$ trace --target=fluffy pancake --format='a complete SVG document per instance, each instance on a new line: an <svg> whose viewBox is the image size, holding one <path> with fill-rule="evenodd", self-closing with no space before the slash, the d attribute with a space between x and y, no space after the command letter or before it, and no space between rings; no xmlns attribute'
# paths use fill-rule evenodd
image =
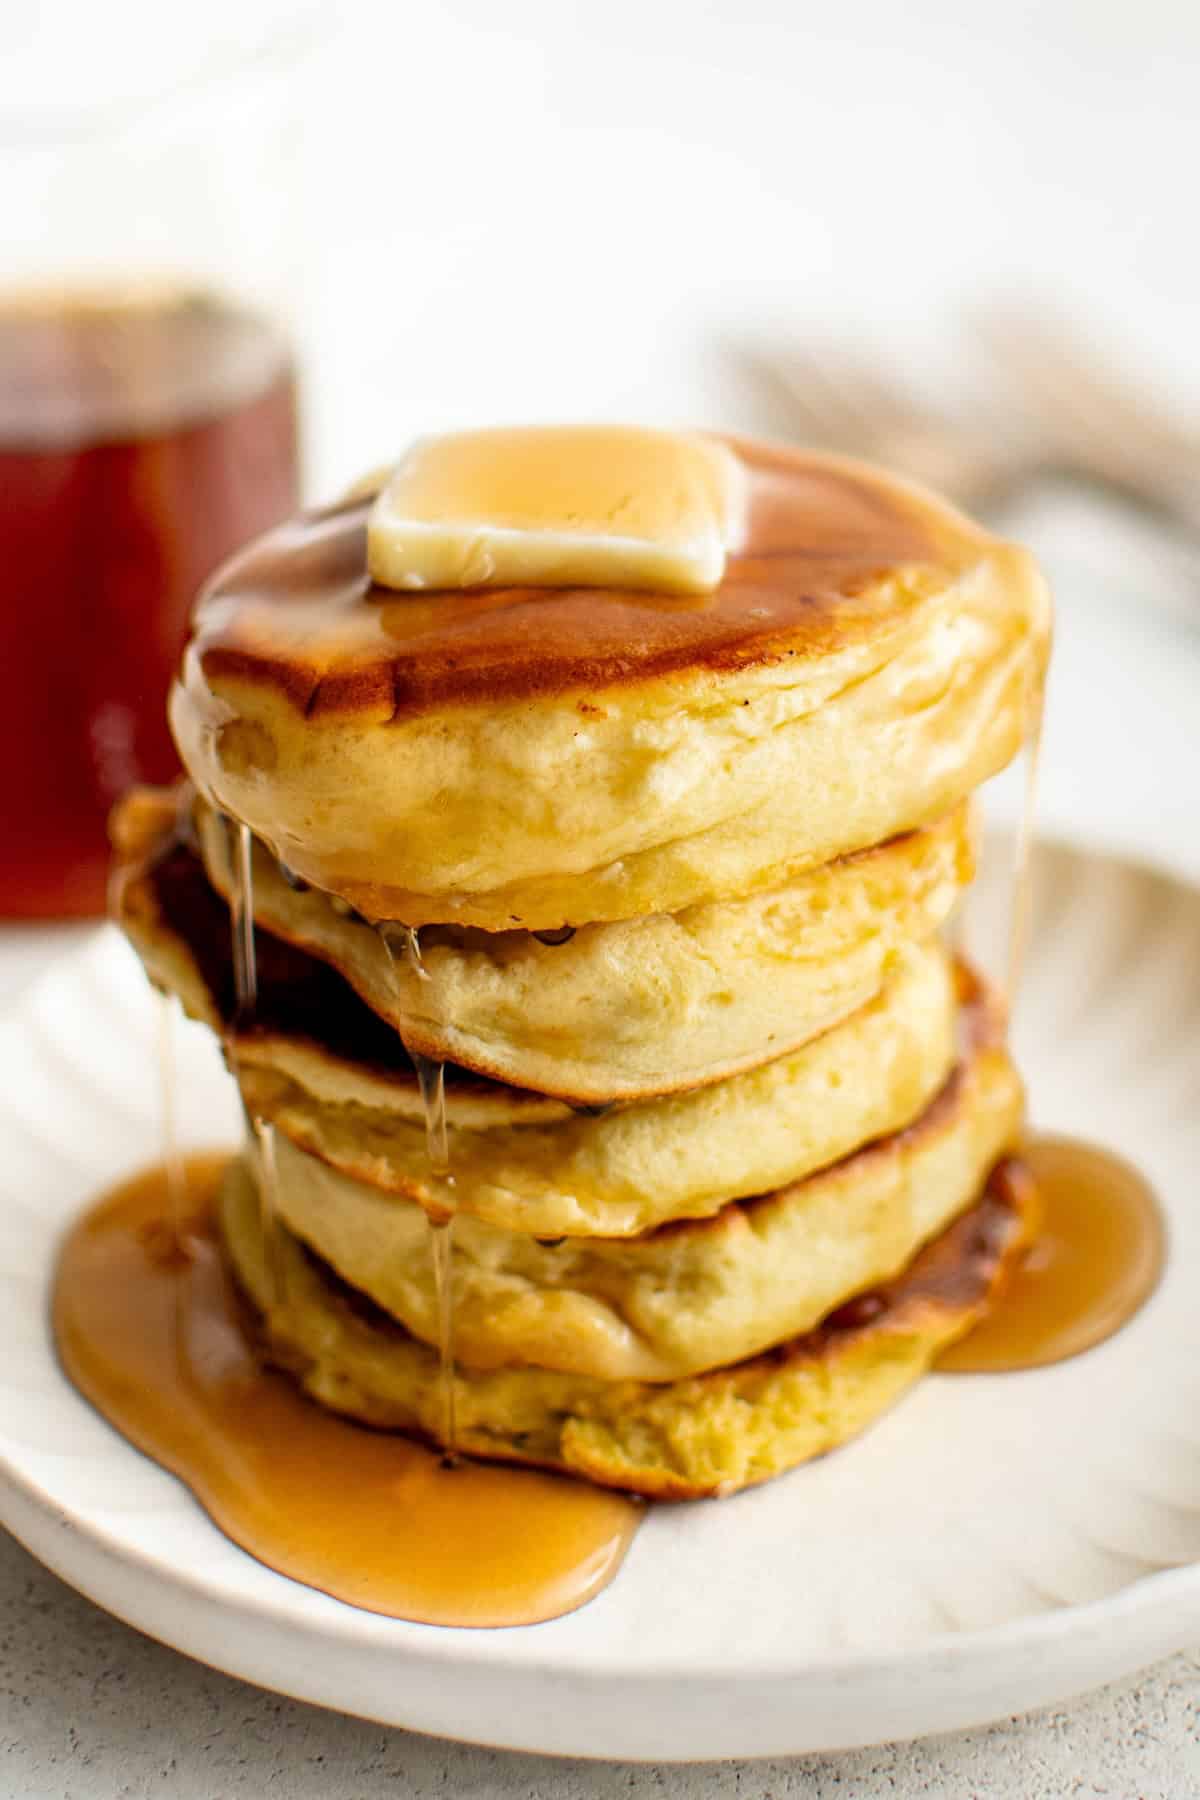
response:
<svg viewBox="0 0 1200 1800"><path fill-rule="evenodd" d="M937 930L973 872L973 849L966 807L926 829L800 875L788 886L751 897L579 930L565 943L548 945L527 932L488 933L456 927L429 927L420 938L421 968L401 945L390 950L379 930L345 915L319 890L295 891L260 845L253 855L254 913L260 926L332 964L376 1013L398 1028L411 1051L584 1104L642 1098L708 1083L778 1056L821 1033L862 1006L894 972L902 947ZM234 888L229 832L203 804L197 818L209 878L226 898Z"/></svg>
<svg viewBox="0 0 1200 1800"><path fill-rule="evenodd" d="M502 590L409 597L371 588L365 572L365 502L304 516L234 558L203 595L170 714L182 758L204 795L254 831L288 867L374 918L536 930L629 918L779 887L797 873L939 818L1016 752L1039 704L1050 630L1046 592L1031 562L929 497L871 469L823 455L736 444L750 476L749 538L714 595L685 599L594 590Z"/></svg>
<svg viewBox="0 0 1200 1800"><path fill-rule="evenodd" d="M1033 1228L1034 1195L1018 1164L1007 1162L994 1172L981 1199L920 1254L896 1280L842 1308L813 1332L739 1365L663 1385L608 1381L529 1367L483 1371L459 1367L455 1374L458 1449L482 1456L559 1468L600 1483L670 1500L726 1493L761 1481L837 1446L864 1428L921 1376L939 1352L977 1322ZM436 1440L441 1412L437 1356L336 1277L280 1227L269 1269L255 1189L241 1161L232 1164L221 1205L224 1237L235 1272L259 1311L265 1345L274 1358L293 1370L313 1399L374 1426L408 1430Z"/></svg>
<svg viewBox="0 0 1200 1800"><path fill-rule="evenodd" d="M826 1313L852 1295L894 1276L921 1246L976 1197L992 1164L1015 1142L1023 1107L1020 1083L1006 1052L995 1042L977 1045L917 1122L786 1188L727 1206L710 1218L669 1224L641 1236L614 1240L570 1237L546 1243L463 1214L455 1222L452 1287L456 1357L467 1366L533 1365L610 1379L671 1380L742 1359L815 1326ZM276 1208L284 1223L338 1273L426 1343L438 1342L438 1311L424 1210L337 1172L278 1136Z"/></svg>
<svg viewBox="0 0 1200 1800"><path fill-rule="evenodd" d="M589 1115L529 1092L448 1070L446 1094L453 1183L429 1173L421 1093L398 1038L327 966L263 932L258 937L259 1004L254 1022L235 1019L227 915L188 847L177 844L148 869L127 875L118 892L118 914L153 980L226 1039L248 1109L276 1124L289 1138L351 1176L417 1202L438 1216L460 1210L507 1228L553 1238L565 1234L629 1235L674 1218L706 1216L731 1199L786 1184L909 1122L934 1098L955 1059L957 993L946 956L938 945L904 947L888 985L851 1018L797 1051L705 1089Z"/></svg>
<svg viewBox="0 0 1200 1800"><path fill-rule="evenodd" d="M261 1037L246 1044L237 1057L242 1093L251 1111L275 1123L294 1143L350 1177L422 1205L434 1217L466 1213L503 1228L552 1239L562 1236L625 1237L675 1219L710 1216L728 1201L790 1183L909 1123L929 1104L949 1074L955 1055L955 995L945 954L934 946L908 950L895 977L858 1015L798 1051L715 1086L592 1116L534 1119L530 1107L509 1110L511 1090L456 1084L447 1089L448 1141L453 1181L429 1173L423 1112L415 1082L371 1081L358 1066L332 1065L310 1046Z"/></svg>

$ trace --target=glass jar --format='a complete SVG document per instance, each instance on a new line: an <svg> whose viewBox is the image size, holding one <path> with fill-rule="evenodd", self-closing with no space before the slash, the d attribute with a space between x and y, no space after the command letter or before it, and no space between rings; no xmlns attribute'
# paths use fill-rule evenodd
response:
<svg viewBox="0 0 1200 1800"><path fill-rule="evenodd" d="M106 818L115 799L133 782L167 782L178 769L163 710L197 587L232 549L294 510L298 497L294 298L303 291L294 201L299 86L311 35L305 15L283 8L255 35L181 36L176 10L126 7L107 5L90 20L95 35L64 60L56 26L41 39L35 17L5 57L7 108L0 121L6 254L0 321L0 915L11 918L87 916L104 910L108 857Z"/></svg>

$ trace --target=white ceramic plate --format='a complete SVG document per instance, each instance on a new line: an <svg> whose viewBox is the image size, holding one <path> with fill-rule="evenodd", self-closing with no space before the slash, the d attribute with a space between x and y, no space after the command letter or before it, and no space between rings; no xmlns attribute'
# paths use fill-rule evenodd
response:
<svg viewBox="0 0 1200 1800"><path fill-rule="evenodd" d="M361 1613L270 1572L225 1540L177 1482L137 1454L80 1400L58 1370L46 1330L46 1299L56 1242L70 1216L101 1187L157 1155L156 1008L130 953L113 933L57 967L0 1032L0 1517L49 1567L113 1612L183 1651L269 1688L394 1724L473 1741L575 1755L683 1760L848 1747L976 1723L1066 1697L1200 1639L1200 893L1173 880L1095 854L1043 850L1035 938L1017 1037L1040 1124L1097 1137L1136 1160L1158 1184L1172 1222L1170 1272L1153 1302L1119 1337L1079 1360L1030 1375L982 1378L932 1377L857 1444L755 1492L721 1503L652 1510L617 1581L587 1609L544 1626L488 1633L420 1627ZM180 1029L185 1140L198 1144L234 1139L235 1109L212 1044L192 1027ZM1000 910L999 868L983 885L973 936Z"/></svg>

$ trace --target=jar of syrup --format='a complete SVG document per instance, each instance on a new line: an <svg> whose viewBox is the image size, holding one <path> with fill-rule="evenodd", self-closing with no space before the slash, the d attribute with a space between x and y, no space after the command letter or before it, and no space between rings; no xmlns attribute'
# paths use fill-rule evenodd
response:
<svg viewBox="0 0 1200 1800"><path fill-rule="evenodd" d="M133 783L169 781L177 769L164 709L197 587L233 549L293 511L298 501L297 403L293 333L301 251L288 190L297 176L288 154L303 69L298 40L231 42L215 60L202 34L166 33L133 58L110 5L94 16L95 40L65 61L56 43L24 45L29 79L9 82L0 133L6 253L0 324L0 918L66 918L104 911L108 857L106 821L113 802ZM89 83L72 93L69 79L91 63Z"/></svg>

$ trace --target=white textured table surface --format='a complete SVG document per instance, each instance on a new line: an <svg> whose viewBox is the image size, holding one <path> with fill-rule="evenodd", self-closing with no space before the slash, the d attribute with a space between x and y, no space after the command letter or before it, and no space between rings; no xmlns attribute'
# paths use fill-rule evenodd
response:
<svg viewBox="0 0 1200 1800"><path fill-rule="evenodd" d="M98 1612L0 1534L0 1795L9 1800L111 1800L169 1793L173 1800L220 1800L277 1794L287 1800L374 1800L374 1796L446 1795L607 1800L618 1795L824 1797L900 1796L900 1800L1056 1800L1065 1795L1113 1800L1192 1800L1200 1795L1200 1651L1174 1658L1144 1676L1055 1710L958 1736L843 1755L677 1768L573 1763L455 1746L336 1716L259 1691L191 1662ZM1134 571L1117 579L1106 548L1101 571L1086 568L1054 522L1029 521L1027 530L1049 563L1060 598L1060 635L1046 745L1042 813L1050 827L1171 864L1200 878L1196 796L1200 789L1200 633L1145 605ZM63 932L0 930L0 1006L85 932L73 927Z"/></svg>

